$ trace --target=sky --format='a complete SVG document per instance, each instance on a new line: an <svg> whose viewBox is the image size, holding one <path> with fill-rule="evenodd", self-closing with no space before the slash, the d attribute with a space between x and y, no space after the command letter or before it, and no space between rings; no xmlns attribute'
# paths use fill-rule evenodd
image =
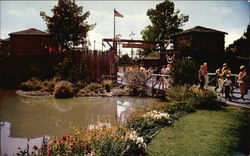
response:
<svg viewBox="0 0 250 156"><path fill-rule="evenodd" d="M93 49L95 40L95 49L102 49L102 38L112 38L114 35L114 15L113 17L114 8L125 17L124 18L116 17L116 34L120 34L122 39L130 39L129 34L134 33L133 39L141 39L141 35L140 33L146 26L152 24L146 14L148 9L155 8L155 6L164 0L159 0L153 1L149 0L145 1L140 0L134 1L133 0L127 1L113 1L97 0L93 1L79 0L75 0L78 6L83 6L83 12L90 11L90 17L87 19L88 23L92 24L96 23L96 27L88 33L88 38L91 44L91 49ZM250 20L250 4L247 0L223 1L216 0L210 1L198 0L194 1L184 0L173 0L175 5L175 9L179 9L182 14L189 15L189 20L183 27L184 30L192 28L196 26L201 26L218 30L229 33L225 37L225 47L232 43L236 39L240 38L245 31ZM48 15L52 15L51 9L57 4L57 0L51 1L47 0L41 1L6 1L0 0L0 38L4 39L9 37L9 33L15 32L31 28L35 28L43 31L47 31L47 27L40 15L40 11L45 11ZM122 49L123 53L127 53L130 49Z"/></svg>

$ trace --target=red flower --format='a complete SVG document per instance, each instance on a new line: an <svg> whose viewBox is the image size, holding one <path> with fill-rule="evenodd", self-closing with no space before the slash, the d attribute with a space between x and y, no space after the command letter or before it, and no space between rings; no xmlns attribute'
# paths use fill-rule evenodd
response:
<svg viewBox="0 0 250 156"><path fill-rule="evenodd" d="M38 148L35 144L32 149L37 150Z"/></svg>
<svg viewBox="0 0 250 156"><path fill-rule="evenodd" d="M64 142L65 141L67 140L67 136L63 136L62 138Z"/></svg>
<svg viewBox="0 0 250 156"><path fill-rule="evenodd" d="M50 155L52 151L52 148L48 148L47 151L47 156L51 156Z"/></svg>

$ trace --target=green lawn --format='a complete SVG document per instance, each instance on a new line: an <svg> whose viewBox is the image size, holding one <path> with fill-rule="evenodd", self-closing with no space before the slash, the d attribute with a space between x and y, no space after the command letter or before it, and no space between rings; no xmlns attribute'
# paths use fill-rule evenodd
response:
<svg viewBox="0 0 250 156"><path fill-rule="evenodd" d="M237 154L240 151L245 153L245 152L250 150L249 142L250 138L250 112L243 109L235 108L231 107L227 107L223 110L219 111L199 110L194 113L188 114L182 117L171 126L163 128L160 132L152 141L147 147L146 152L147 150L148 155L167 156L194 156L198 155L207 156L225 156Z"/></svg>

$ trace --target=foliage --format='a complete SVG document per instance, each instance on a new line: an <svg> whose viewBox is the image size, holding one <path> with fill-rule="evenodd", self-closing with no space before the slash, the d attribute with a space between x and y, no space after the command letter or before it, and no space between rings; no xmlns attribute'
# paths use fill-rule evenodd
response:
<svg viewBox="0 0 250 156"><path fill-rule="evenodd" d="M37 65L31 64L23 71L24 73L24 79L26 79L26 80L31 78L33 77L37 77L41 78L46 77L44 76L50 72L48 70L46 74L44 74L44 69L43 69Z"/></svg>
<svg viewBox="0 0 250 156"><path fill-rule="evenodd" d="M29 80L25 82L22 82L20 86L20 89L24 91L34 91L42 89L43 86L41 81L34 77Z"/></svg>
<svg viewBox="0 0 250 156"><path fill-rule="evenodd" d="M105 80L101 82L103 83L102 84L107 92L110 92L111 90L112 85L112 81L110 80Z"/></svg>
<svg viewBox="0 0 250 156"><path fill-rule="evenodd" d="M71 75L71 72L74 66L72 61L70 59L66 58L62 61L64 62L61 62L54 66L53 67L55 71L57 77L58 76L59 78L59 75L62 79L69 80Z"/></svg>
<svg viewBox="0 0 250 156"><path fill-rule="evenodd" d="M161 40L170 39L170 36L178 32L182 31L181 27L187 22L189 17L188 16L183 14L178 14L181 12L177 9L176 11L175 8L174 3L168 0L165 0L164 2L157 4L155 8L154 9L152 8L147 11L147 15L148 15L150 20L152 23L152 25L146 26L144 30L141 31L142 36L143 40L150 40L152 41L157 40ZM164 49L164 45L162 43L159 48Z"/></svg>
<svg viewBox="0 0 250 156"><path fill-rule="evenodd" d="M187 57L183 57L178 59L174 62L173 70L174 84L177 85L193 85L195 83L195 79L198 71L196 66L196 62L194 60Z"/></svg>
<svg viewBox="0 0 250 156"><path fill-rule="evenodd" d="M82 61L80 65L81 66L75 66L72 61L71 59L67 58L66 57L63 61L54 66L53 67L55 71L57 77L61 77L59 78L73 82L80 81L86 79L87 79L87 75L88 73L85 65Z"/></svg>
<svg viewBox="0 0 250 156"><path fill-rule="evenodd" d="M246 32L238 39L236 40L226 48L226 49L227 52L231 52L232 54L232 51L235 55L245 57L249 57L249 53L250 49L249 47L250 39L250 25L248 25Z"/></svg>
<svg viewBox="0 0 250 156"><path fill-rule="evenodd" d="M176 118L177 116L177 118L184 114L192 112L195 112L195 108L194 105L193 105L188 101L178 101L180 102L174 101L176 102L171 102L166 104L158 105L158 107L156 109L160 111L167 112L171 114Z"/></svg>
<svg viewBox="0 0 250 156"><path fill-rule="evenodd" d="M143 137L144 138L146 143L148 143L156 133L159 129L171 123L171 119L169 114L167 113L159 112L155 110L148 112L147 113L140 116L139 117L129 121L127 125L129 128L135 130L138 134L138 135Z"/></svg>
<svg viewBox="0 0 250 156"><path fill-rule="evenodd" d="M94 28L95 25L90 25L86 20L89 16L90 15L89 11L84 13L83 14L83 9L82 7L78 7L75 3L70 0L59 0L57 5L52 9L53 15L52 17L48 16L45 12L41 11L40 14L46 23L49 32L55 41L61 45L65 48L70 48L73 46L77 46L82 43L84 38L86 38L87 35L90 30Z"/></svg>
<svg viewBox="0 0 250 156"><path fill-rule="evenodd" d="M55 155L71 155L69 156L78 155L94 155L101 156L118 155L123 156L136 155L140 155L144 154L145 149L146 145L142 137L138 137L136 133L128 130L124 127L120 126L117 127L107 126L101 123L93 124L87 131L80 129L74 129L74 134L60 137L53 137L48 141L43 143L43 145L39 148L34 145L32 154L52 156ZM29 155L30 153L26 151L25 153L19 148L19 154L24 155Z"/></svg>
<svg viewBox="0 0 250 156"><path fill-rule="evenodd" d="M69 98L73 97L74 93L74 91L73 84L67 81L61 81L57 83L56 83L54 91L54 97L57 98Z"/></svg>
<svg viewBox="0 0 250 156"><path fill-rule="evenodd" d="M192 96L194 97L190 99L190 103L191 103L198 109L220 109L223 104L223 102L217 100L217 96L216 92L215 92L212 90L208 89L201 92L196 90L195 88L195 92L193 89L193 93L194 92L196 96Z"/></svg>
<svg viewBox="0 0 250 156"><path fill-rule="evenodd" d="M45 91L53 91L55 86L55 84L56 82L52 80L47 80L43 82L43 85L42 90Z"/></svg>
<svg viewBox="0 0 250 156"><path fill-rule="evenodd" d="M175 101L183 101L187 100L193 96L194 96L194 94L191 90L190 92L190 88L187 86L182 86L178 85L176 86L175 86L166 90L165 93L165 98L166 100Z"/></svg>
<svg viewBox="0 0 250 156"><path fill-rule="evenodd" d="M91 83L85 87L84 90L87 91L98 91L103 89L102 85L98 83Z"/></svg>
<svg viewBox="0 0 250 156"><path fill-rule="evenodd" d="M75 89L77 90L82 89L87 86L87 82L85 81L77 81L75 84Z"/></svg>
<svg viewBox="0 0 250 156"><path fill-rule="evenodd" d="M85 138L87 138L88 142L90 143L91 147L96 155L104 156L109 155L128 155L128 153L132 153L135 155L139 155L143 153L145 148L145 145L143 141L143 138L139 137L134 133L131 132L124 127L108 127L101 123L96 124L98 125L93 125L91 129L86 133ZM136 151L139 153L134 153L134 151Z"/></svg>
<svg viewBox="0 0 250 156"><path fill-rule="evenodd" d="M128 72L125 76L128 82L128 85L131 90L131 94L135 96L141 96L145 94L147 86L146 81L147 83L147 75L142 71L138 70L135 70Z"/></svg>

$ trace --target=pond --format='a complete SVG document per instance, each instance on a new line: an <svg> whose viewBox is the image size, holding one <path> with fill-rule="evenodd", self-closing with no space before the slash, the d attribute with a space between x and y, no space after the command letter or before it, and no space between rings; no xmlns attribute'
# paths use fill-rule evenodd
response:
<svg viewBox="0 0 250 156"><path fill-rule="evenodd" d="M156 99L148 98L117 97L82 97L67 99L56 99L52 97L29 97L19 96L15 94L15 91L0 90L0 110L1 116L0 120L1 132L1 151L0 155L6 154L11 155L16 154L18 147L26 148L29 139L30 150L35 145L41 145L43 136L60 136L70 134L73 130L74 127L85 127L85 128L98 121L108 124L114 124L125 120L130 110L136 107L142 107L156 101Z"/></svg>

